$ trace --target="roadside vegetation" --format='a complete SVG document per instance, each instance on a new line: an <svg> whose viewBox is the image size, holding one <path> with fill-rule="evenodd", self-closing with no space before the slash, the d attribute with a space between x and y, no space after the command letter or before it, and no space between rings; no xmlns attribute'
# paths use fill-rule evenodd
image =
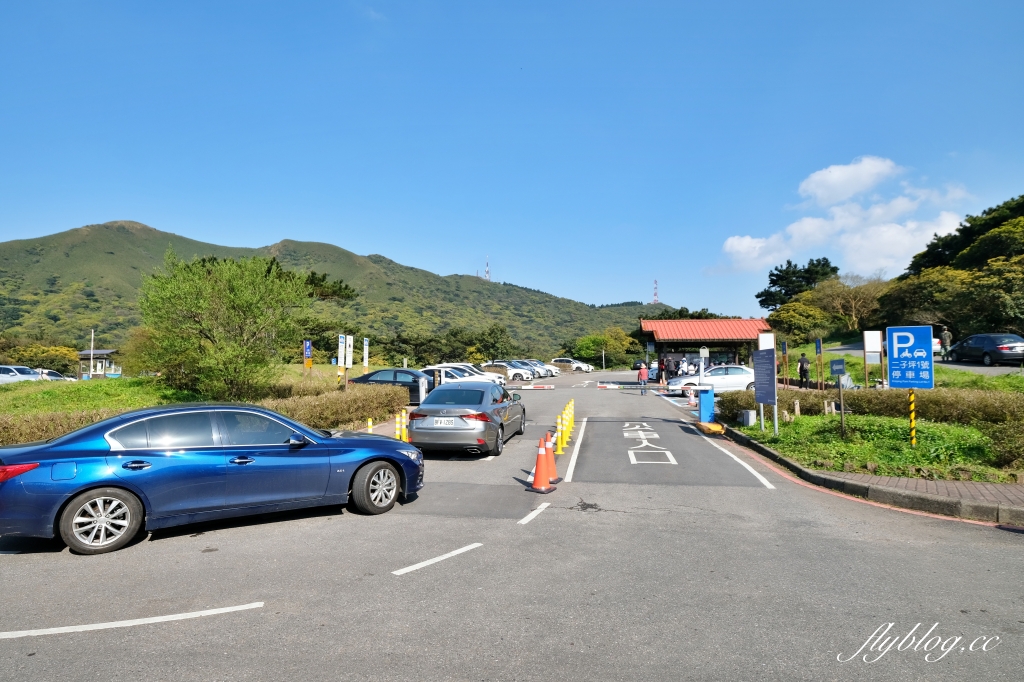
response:
<svg viewBox="0 0 1024 682"><path fill-rule="evenodd" d="M138 378L72 382L21 382L0 386L0 446L49 439L130 410L171 403L198 401L202 397L193 393L166 388L154 378ZM343 391L337 390L335 379L317 371L310 377L289 376L272 387L271 396L255 402L314 428L329 429L364 429L368 418L380 423L391 418L408 402L408 392L404 388L392 386L354 385Z"/></svg>
<svg viewBox="0 0 1024 682"><path fill-rule="evenodd" d="M1003 391L955 389L917 391L918 447L910 448L907 392L890 390L846 391L844 396L847 410L847 438L841 438L839 415L825 415L825 403L838 403L838 391L810 391L780 390L778 409L792 416L795 412L794 401L799 401L801 415L789 423L780 418L778 438L774 437L770 426L762 433L759 426L741 428L752 438L807 466L820 469L952 480L979 480L1015 482L1018 473L1024 474L1024 394ZM722 420L735 424L739 411L756 409L753 393L747 390L722 393L719 403Z"/></svg>

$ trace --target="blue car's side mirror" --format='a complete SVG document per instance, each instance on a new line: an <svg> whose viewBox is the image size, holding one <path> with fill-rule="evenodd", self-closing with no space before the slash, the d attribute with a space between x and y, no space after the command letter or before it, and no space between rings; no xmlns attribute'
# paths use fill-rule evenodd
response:
<svg viewBox="0 0 1024 682"><path fill-rule="evenodd" d="M292 433L289 439L289 446L300 446L305 445L307 441L306 441L305 437L298 433Z"/></svg>

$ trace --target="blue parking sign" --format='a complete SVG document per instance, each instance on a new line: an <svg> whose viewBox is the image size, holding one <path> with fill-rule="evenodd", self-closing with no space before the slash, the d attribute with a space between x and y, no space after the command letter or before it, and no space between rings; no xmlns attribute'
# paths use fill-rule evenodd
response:
<svg viewBox="0 0 1024 682"><path fill-rule="evenodd" d="M830 361L830 376L842 376L846 374L845 359L834 359Z"/></svg>
<svg viewBox="0 0 1024 682"><path fill-rule="evenodd" d="M312 358L312 349L310 340L304 340L303 345L304 358Z"/></svg>
<svg viewBox="0 0 1024 682"><path fill-rule="evenodd" d="M927 326L887 327L888 379L890 388L923 388L930 389L934 387L934 370L932 344L932 326Z"/></svg>

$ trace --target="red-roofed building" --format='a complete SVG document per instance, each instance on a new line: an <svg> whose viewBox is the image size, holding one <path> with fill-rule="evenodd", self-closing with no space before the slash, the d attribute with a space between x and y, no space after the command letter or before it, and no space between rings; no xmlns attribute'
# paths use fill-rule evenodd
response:
<svg viewBox="0 0 1024 682"><path fill-rule="evenodd" d="M705 345L709 350L709 363L736 363L747 359L752 350L756 350L758 334L771 331L768 324L764 318L730 319L641 320L641 329L648 338L648 342L654 344L654 351L659 359L680 360L685 357L689 363L698 362L700 348Z"/></svg>

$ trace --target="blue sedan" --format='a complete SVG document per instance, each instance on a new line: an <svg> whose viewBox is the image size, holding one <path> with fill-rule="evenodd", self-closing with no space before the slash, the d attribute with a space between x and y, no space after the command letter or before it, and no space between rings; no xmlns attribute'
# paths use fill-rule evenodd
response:
<svg viewBox="0 0 1024 682"><path fill-rule="evenodd" d="M124 547L143 527L148 531L183 524L306 507L352 503L362 513L379 514L391 510L399 495L407 496L423 488L422 452L409 444L383 436L352 432L332 433L308 427L271 411L254 406L203 404L144 409L113 417L49 441L0 448L0 535L52 538L58 533L73 552L96 555Z"/></svg>

